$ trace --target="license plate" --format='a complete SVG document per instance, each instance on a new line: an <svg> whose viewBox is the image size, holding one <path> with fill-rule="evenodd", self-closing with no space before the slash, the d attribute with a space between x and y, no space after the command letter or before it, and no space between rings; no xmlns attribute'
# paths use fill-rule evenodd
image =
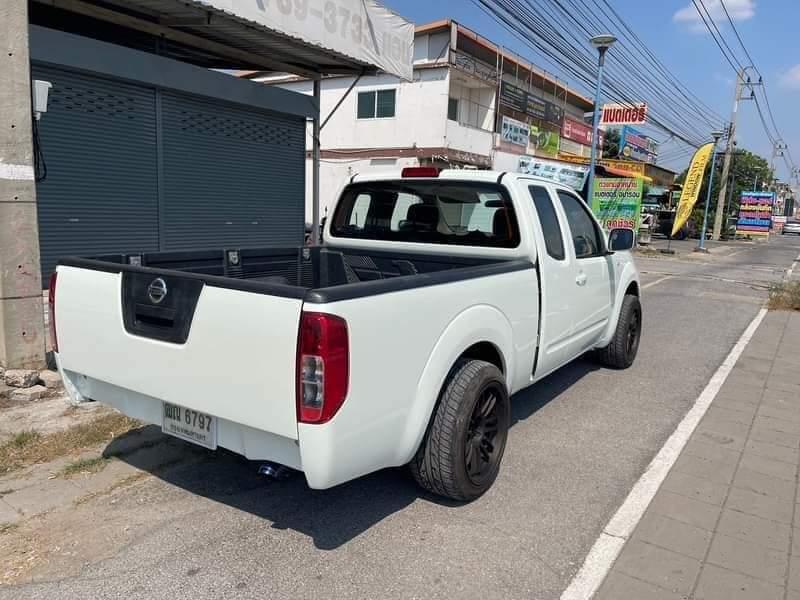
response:
<svg viewBox="0 0 800 600"><path fill-rule="evenodd" d="M195 410L164 402L162 416L162 432L213 450L217 448L217 418Z"/></svg>

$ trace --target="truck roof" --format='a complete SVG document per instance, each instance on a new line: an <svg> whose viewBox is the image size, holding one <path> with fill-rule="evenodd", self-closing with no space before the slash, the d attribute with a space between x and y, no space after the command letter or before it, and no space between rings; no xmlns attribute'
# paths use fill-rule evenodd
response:
<svg viewBox="0 0 800 600"><path fill-rule="evenodd" d="M414 179L426 179L468 181L495 182L522 179L528 181L537 181L575 192L572 188L554 180L534 175L505 171L466 169L444 169L439 172L438 176L428 177L413 176ZM394 169L381 172L357 174L352 177L349 183L376 181L382 181L403 179L403 170ZM429 167L420 167L420 171Z"/></svg>

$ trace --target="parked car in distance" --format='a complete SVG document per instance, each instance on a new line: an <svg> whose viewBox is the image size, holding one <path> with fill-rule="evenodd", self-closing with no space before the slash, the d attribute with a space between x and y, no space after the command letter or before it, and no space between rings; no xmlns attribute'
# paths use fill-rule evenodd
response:
<svg viewBox="0 0 800 600"><path fill-rule="evenodd" d="M590 350L606 366L624 370L635 361L642 329L639 276L630 252L635 239L632 230L618 229L605 234L583 200L569 187L525 174L414 168L379 176L354 176L346 185L324 228L324 246L157 253L63 259L51 281L51 321L57 360L68 390L75 400L95 399L143 421L160 425L165 433L211 449L224 447L251 459L273 461L303 472L311 488L328 488L382 468L407 465L420 485L437 494L465 502L484 494L498 476L511 422L510 397Z"/></svg>
<svg viewBox="0 0 800 600"><path fill-rule="evenodd" d="M795 234L800 235L800 221L796 220L787 220L784 224L783 228L781 232L783 235L788 234Z"/></svg>

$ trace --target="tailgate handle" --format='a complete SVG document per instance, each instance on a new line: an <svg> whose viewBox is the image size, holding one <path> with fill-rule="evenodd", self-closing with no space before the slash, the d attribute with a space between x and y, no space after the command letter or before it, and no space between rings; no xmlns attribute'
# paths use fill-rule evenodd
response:
<svg viewBox="0 0 800 600"><path fill-rule="evenodd" d="M134 318L137 323L154 327L165 328L171 328L175 325L176 310L172 309L153 306L145 304L135 303Z"/></svg>

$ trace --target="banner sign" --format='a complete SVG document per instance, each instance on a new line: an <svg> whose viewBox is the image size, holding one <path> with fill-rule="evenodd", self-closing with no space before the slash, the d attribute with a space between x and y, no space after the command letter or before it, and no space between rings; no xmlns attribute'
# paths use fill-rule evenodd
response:
<svg viewBox="0 0 800 600"><path fill-rule="evenodd" d="M707 165L712 154L714 146L712 142L700 147L695 153L690 164L681 194L671 234L672 237L680 230L687 221L693 209L698 197Z"/></svg>
<svg viewBox="0 0 800 600"><path fill-rule="evenodd" d="M570 139L562 137L560 141L559 154L564 154L586 158L590 156L590 147L575 142Z"/></svg>
<svg viewBox="0 0 800 600"><path fill-rule="evenodd" d="M545 116L545 120L549 122L557 125L561 125L564 117L564 112L563 108L555 104L547 102L546 105Z"/></svg>
<svg viewBox="0 0 800 600"><path fill-rule="evenodd" d="M640 221L643 186L642 180L637 178L595 178L591 206L593 212L600 222L601 226L607 231L616 228L627 228L638 232Z"/></svg>
<svg viewBox="0 0 800 600"><path fill-rule="evenodd" d="M501 140L527 148L529 141L529 127L527 124L507 116L502 116L502 123Z"/></svg>
<svg viewBox="0 0 800 600"><path fill-rule="evenodd" d="M542 120L546 120L547 116L547 103L541 99L528 95L527 98L527 103L525 111L527 115L535 119Z"/></svg>
<svg viewBox="0 0 800 600"><path fill-rule="evenodd" d="M537 158L529 156L523 156L519 158L518 172L537 176L561 183L571 187L579 192L583 189L589 170L588 166L584 165L566 163Z"/></svg>
<svg viewBox="0 0 800 600"><path fill-rule="evenodd" d="M285 38L300 40L323 49L333 51L365 64L374 65L384 71L409 81L413 78L412 66L415 25L374 1L354 0L306 0L302 2L254 0L194 0L180 3L201 10L201 15L208 13L209 20L214 12L230 15L253 26L253 35L258 35L259 28L265 28L278 33Z"/></svg>
<svg viewBox="0 0 800 600"><path fill-rule="evenodd" d="M526 91L503 80L501 83L499 99L501 103L518 112L525 113L527 105L527 99L528 95Z"/></svg>
<svg viewBox="0 0 800 600"><path fill-rule="evenodd" d="M592 139L592 130L591 126L585 124L567 117L563 120L562 131L562 136L567 139L590 147Z"/></svg>
<svg viewBox="0 0 800 600"><path fill-rule="evenodd" d="M638 130L626 125L620 129L620 137L619 156L626 159L655 164L657 156L650 148L657 148L657 144Z"/></svg>
<svg viewBox="0 0 800 600"><path fill-rule="evenodd" d="M560 125L563 118L563 109L555 104L545 101L533 95L521 88L505 81L501 82L499 97L500 104L508 107L515 111L525 114L535 119L542 121L546 121Z"/></svg>
<svg viewBox="0 0 800 600"><path fill-rule="evenodd" d="M560 137L558 132L546 130L534 125L530 125L530 136L531 142L534 147L534 153L538 156L545 156L553 158L557 157L559 152Z"/></svg>
<svg viewBox="0 0 800 600"><path fill-rule="evenodd" d="M604 104L602 109L601 118L601 124L608 125L640 124L644 124L646 120L648 108L646 103L641 103L636 105L631 106L616 104Z"/></svg>
<svg viewBox="0 0 800 600"><path fill-rule="evenodd" d="M774 192L742 192L740 198L740 206L739 215L736 227L736 233L740 235L768 235L772 224L773 208L775 201L775 196Z"/></svg>

